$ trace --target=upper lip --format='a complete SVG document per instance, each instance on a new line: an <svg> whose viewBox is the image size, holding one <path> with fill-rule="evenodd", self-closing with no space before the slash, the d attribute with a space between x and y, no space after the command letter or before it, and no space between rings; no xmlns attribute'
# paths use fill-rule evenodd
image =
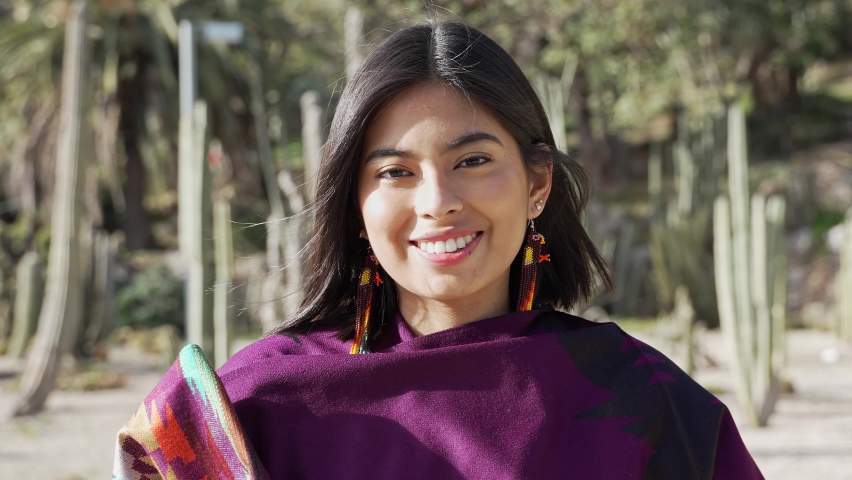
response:
<svg viewBox="0 0 852 480"><path fill-rule="evenodd" d="M410 239L411 242L427 242L444 241L450 239L454 239L470 235L475 235L479 233L479 230L460 229L441 232L429 232L419 236Z"/></svg>

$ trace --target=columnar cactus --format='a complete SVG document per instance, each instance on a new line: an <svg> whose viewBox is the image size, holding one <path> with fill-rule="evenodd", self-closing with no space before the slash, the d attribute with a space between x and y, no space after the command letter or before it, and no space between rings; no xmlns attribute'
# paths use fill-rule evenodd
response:
<svg viewBox="0 0 852 480"><path fill-rule="evenodd" d="M311 90L304 92L300 98L300 104L302 124L302 149L305 172L305 181L307 198L309 202L313 202L316 194L316 182L321 158L322 140L322 123L323 111L319 104L320 96L318 92Z"/></svg>
<svg viewBox="0 0 852 480"><path fill-rule="evenodd" d="M21 380L21 395L13 407L12 416L29 415L41 410L54 385L61 355L67 351L76 336L81 311L82 295L79 266L79 234L82 222L82 196L88 155L80 150L85 147L81 141L87 89L85 82L88 77L89 48L86 34L88 15L87 2L79 1L72 5L66 26L63 59L59 134L57 140L55 194L51 223L51 237L45 298L41 311L34 345Z"/></svg>
<svg viewBox="0 0 852 480"><path fill-rule="evenodd" d="M199 345L211 357L215 356L213 340L212 296L207 294L213 285L211 228L210 174L206 159L207 104L203 101L197 101L194 106L194 110L192 119L181 118L180 147L189 150L180 158L179 219L180 248L186 270L186 332L188 342Z"/></svg>
<svg viewBox="0 0 852 480"><path fill-rule="evenodd" d="M114 268L116 253L116 247L106 231L98 230L93 233L91 253L92 257L91 288L91 294L89 307L87 311L88 318L84 327L81 331L81 352L85 355L91 355L95 346L103 337L108 328L108 324L113 316L115 288Z"/></svg>
<svg viewBox="0 0 852 480"><path fill-rule="evenodd" d="M718 196L714 206L714 251L717 297L721 327L731 356L731 364L737 398L749 422L755 426L765 426L778 398L778 377L783 351L786 277L782 240L785 203L781 196L773 196L767 199L759 194L749 198L745 119L742 108L735 104L729 111L728 154L728 174L729 196Z"/></svg>
<svg viewBox="0 0 852 480"><path fill-rule="evenodd" d="M711 164L720 149L714 142L716 137L707 133L708 128L714 125L713 118L707 118L700 122L699 136L695 134L685 112L681 111L678 116L678 136L669 149L664 148L665 144L653 143L649 160L648 183L651 206L650 249L654 280L661 310L666 311L674 308L675 290L680 284L687 288L694 303L697 318L712 326L717 318L716 302L713 297L712 264L711 256L705 247L709 235L710 207L706 192L714 192L721 175ZM670 149L676 180L674 194L668 203L662 176L663 152Z"/></svg>
<svg viewBox="0 0 852 480"><path fill-rule="evenodd" d="M20 259L16 270L17 282L11 338L7 354L13 358L23 358L29 341L35 331L40 310L44 287L43 271L43 265L36 252L29 251Z"/></svg>
<svg viewBox="0 0 852 480"><path fill-rule="evenodd" d="M364 14L356 5L350 5L347 10L344 19L344 31L347 79L351 79L360 66L364 59L364 55L362 49L363 38Z"/></svg>
<svg viewBox="0 0 852 480"><path fill-rule="evenodd" d="M695 184L698 177L695 155L693 155L689 120L685 112L681 112L678 118L678 135L673 147L673 153L677 178L677 213L682 217L688 217L693 213L697 187Z"/></svg>
<svg viewBox="0 0 852 480"><path fill-rule="evenodd" d="M557 78L553 78L543 75L536 77L535 84L544 108L547 115L552 133L554 137L554 143L557 148L562 151L566 150L567 144L565 126L565 115L566 103L561 81Z"/></svg>
<svg viewBox="0 0 852 480"><path fill-rule="evenodd" d="M836 297L838 319L837 324L837 332L839 337L848 341L852 341L852 293L852 250L852 207L847 211L844 226L844 243L841 249L841 267L838 273L835 289L835 299Z"/></svg>
<svg viewBox="0 0 852 480"><path fill-rule="evenodd" d="M672 312L673 321L680 332L680 336L684 344L683 359L683 370L689 375L693 375L695 370L694 355L694 336L693 334L695 321L694 316L695 313L693 308L688 289L683 286L678 286L675 291L675 306Z"/></svg>
<svg viewBox="0 0 852 480"><path fill-rule="evenodd" d="M231 216L229 203L225 200L220 200L215 203L214 214L215 272L214 303L214 322L215 364L217 368L224 364L230 356L230 346L233 324L233 297L231 293L234 274L233 249L233 239L231 225Z"/></svg>
<svg viewBox="0 0 852 480"><path fill-rule="evenodd" d="M11 289L6 286L9 282L8 278L8 269L0 268L0 354L5 354L8 347L12 313L11 312L11 301L9 297Z"/></svg>

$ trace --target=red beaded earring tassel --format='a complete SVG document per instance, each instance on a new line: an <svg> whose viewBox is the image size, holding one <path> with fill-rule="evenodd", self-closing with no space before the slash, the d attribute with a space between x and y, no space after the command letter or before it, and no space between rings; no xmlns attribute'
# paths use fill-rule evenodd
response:
<svg viewBox="0 0 852 480"><path fill-rule="evenodd" d="M530 220L525 244L522 251L522 259L520 281L520 289L516 311L528 311L532 309L533 301L536 289L536 282L538 263L546 261L550 261L550 255L541 255L541 247L545 242L544 236L536 232L533 221Z"/></svg>
<svg viewBox="0 0 852 480"><path fill-rule="evenodd" d="M377 286L381 285L382 281L378 271L379 263L372 251L368 246L368 251L367 260L359 276L356 297L356 330L350 354L357 354L370 353L367 347L369 323L373 302L373 297Z"/></svg>

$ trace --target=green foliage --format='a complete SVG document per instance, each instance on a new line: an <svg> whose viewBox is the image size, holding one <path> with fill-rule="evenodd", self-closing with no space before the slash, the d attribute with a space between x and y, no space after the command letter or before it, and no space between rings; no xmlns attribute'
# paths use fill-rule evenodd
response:
<svg viewBox="0 0 852 480"><path fill-rule="evenodd" d="M843 223L845 216L843 212L839 211L833 211L819 210L811 224L811 230L814 240L814 245L824 245L824 239L828 231L833 227L839 224Z"/></svg>
<svg viewBox="0 0 852 480"><path fill-rule="evenodd" d="M133 276L131 282L123 288L118 290L115 301L116 313L115 325L150 328L165 325L173 325L183 332L184 324L184 299L183 284L165 264L155 264L139 271Z"/></svg>

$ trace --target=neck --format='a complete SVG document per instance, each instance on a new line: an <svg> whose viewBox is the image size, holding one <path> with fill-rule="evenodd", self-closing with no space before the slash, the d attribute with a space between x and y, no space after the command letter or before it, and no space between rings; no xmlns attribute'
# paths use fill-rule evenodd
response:
<svg viewBox="0 0 852 480"><path fill-rule="evenodd" d="M457 299L443 300L420 297L397 286L400 312L415 336L422 336L480 320L505 314L512 311L509 302L507 277L505 284L486 289L487 291ZM495 295L494 292L502 292L502 295Z"/></svg>

